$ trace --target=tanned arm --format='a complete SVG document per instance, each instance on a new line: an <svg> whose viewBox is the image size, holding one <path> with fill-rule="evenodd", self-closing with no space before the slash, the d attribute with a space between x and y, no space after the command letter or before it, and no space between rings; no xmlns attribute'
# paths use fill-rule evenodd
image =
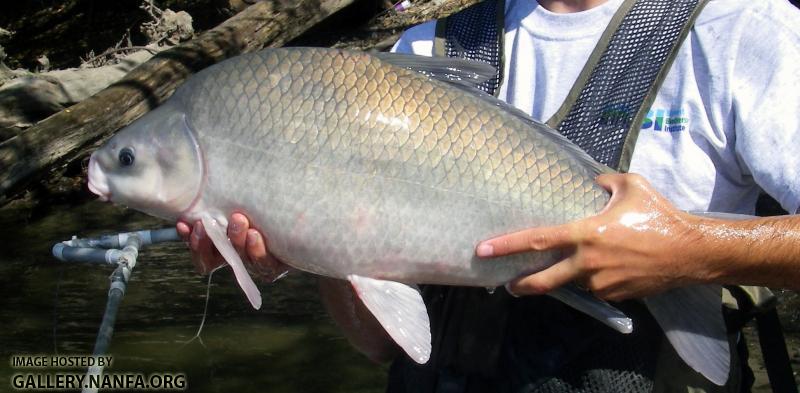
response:
<svg viewBox="0 0 800 393"><path fill-rule="evenodd" d="M508 287L515 294L542 294L568 282L575 281L591 290L599 297L612 300L641 297L682 285L705 283L758 285L800 290L800 218L793 216L762 218L734 221L698 217L678 210L638 174L616 174L599 176L597 182L612 193L611 201L598 215L560 226L528 229L489 240L478 245L476 252L481 257L493 257L523 252L562 249L564 257L562 261L541 272L516 279Z"/></svg>

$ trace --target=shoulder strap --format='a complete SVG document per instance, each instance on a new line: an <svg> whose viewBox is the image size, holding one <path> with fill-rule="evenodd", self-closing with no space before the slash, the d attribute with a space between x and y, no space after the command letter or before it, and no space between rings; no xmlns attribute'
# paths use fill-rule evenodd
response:
<svg viewBox="0 0 800 393"><path fill-rule="evenodd" d="M708 0L626 0L614 16L562 106L546 124L558 130L601 163L622 171L627 171L642 121L654 99L683 41L688 34L697 16ZM496 76L480 85L480 89L496 96L503 79L503 46L505 5L503 0L486 0L437 22L433 55L478 60L496 68Z"/></svg>
<svg viewBox="0 0 800 393"><path fill-rule="evenodd" d="M688 34L696 18L708 0L626 0L613 17L562 106L547 123L558 130L600 162L624 172L628 170L633 150L642 121L654 99L676 55L681 44Z"/></svg>
<svg viewBox="0 0 800 393"><path fill-rule="evenodd" d="M503 56L504 18L505 4L504 0L486 0L448 17L439 19L436 26L436 31L434 40L433 55L473 60L489 64L495 69L496 75L492 78L477 86L481 90L496 96L498 89L502 82L503 74Z"/></svg>

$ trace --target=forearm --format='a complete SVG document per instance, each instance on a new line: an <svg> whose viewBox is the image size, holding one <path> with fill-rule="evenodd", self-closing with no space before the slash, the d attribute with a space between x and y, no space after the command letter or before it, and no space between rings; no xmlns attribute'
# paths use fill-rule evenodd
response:
<svg viewBox="0 0 800 393"><path fill-rule="evenodd" d="M398 347L368 309L358 298L349 282L328 277L320 276L318 282L320 293L324 304L328 312L342 331L344 335L354 347L375 362L387 362L393 359L398 353Z"/></svg>
<svg viewBox="0 0 800 393"><path fill-rule="evenodd" d="M800 216L782 216L759 218L748 220L736 221L699 218L694 219L694 241L689 237L691 252L708 268L702 272L704 281L726 284L758 285L800 290Z"/></svg>

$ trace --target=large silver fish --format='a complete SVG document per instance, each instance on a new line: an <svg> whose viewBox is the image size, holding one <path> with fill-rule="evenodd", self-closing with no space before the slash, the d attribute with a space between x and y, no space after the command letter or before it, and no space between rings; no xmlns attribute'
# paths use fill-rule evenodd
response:
<svg viewBox="0 0 800 393"><path fill-rule="evenodd" d="M431 346L427 311L416 288L405 284L421 283L495 287L524 274L543 270L559 260L557 254L545 252L506 257L489 262L476 259L474 248L480 240L528 227L560 224L595 214L608 202L609 194L594 183L594 177L605 169L557 133L488 95L475 93L469 84L481 81L486 68L464 61L310 48L265 50L224 61L193 76L166 102L121 131L92 155L89 167L89 188L102 197L166 219L202 220L210 238L234 270L236 279L255 308L261 307L260 293L225 235L226 219L234 211L244 212L269 239L271 252L284 262L303 271L350 280L363 301L399 345L418 362L428 361ZM729 359L718 290L704 287L679 289L645 300L680 355L694 368L719 385L727 380ZM622 331L631 331L620 311L573 288L563 288L552 295Z"/></svg>

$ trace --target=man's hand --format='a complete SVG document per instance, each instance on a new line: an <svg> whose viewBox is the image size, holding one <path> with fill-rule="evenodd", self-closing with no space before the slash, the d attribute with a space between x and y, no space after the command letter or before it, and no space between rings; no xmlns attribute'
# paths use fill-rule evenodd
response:
<svg viewBox="0 0 800 393"><path fill-rule="evenodd" d="M608 204L598 215L559 226L528 229L482 242L477 248L477 254L482 257L499 256L523 252L563 249L564 259L546 270L511 281L509 288L515 294L543 294L573 280L590 290L600 298L615 300L646 296L678 286L705 280L709 273L704 271L702 257L691 244L701 235L696 229L698 218L674 208L669 201L655 191L645 179L635 174L600 175L596 182L611 192L612 196Z"/></svg>
<svg viewBox="0 0 800 393"><path fill-rule="evenodd" d="M234 247L238 252L248 270L261 280L272 282L290 269L290 268L269 254L266 241L259 231L250 227L249 220L243 214L233 213L229 219L229 224L227 230L227 235ZM196 222L193 227L180 220L176 225L178 233L189 245L192 255L192 260L200 274L206 274L226 263L206 234L201 222Z"/></svg>
<svg viewBox="0 0 800 393"><path fill-rule="evenodd" d="M353 346L375 362L384 362L392 359L398 352L398 348L371 313L358 298L349 282L331 278L320 276L319 285L321 296L329 312ZM240 255L248 270L262 280L271 282L291 269L269 254L266 241L259 231L250 227L248 218L241 214L235 213L230 216L227 231L228 237ZM179 221L176 226L179 235L188 243L196 269L202 274L206 274L226 263L206 234L201 222L196 222L192 228L187 222Z"/></svg>

